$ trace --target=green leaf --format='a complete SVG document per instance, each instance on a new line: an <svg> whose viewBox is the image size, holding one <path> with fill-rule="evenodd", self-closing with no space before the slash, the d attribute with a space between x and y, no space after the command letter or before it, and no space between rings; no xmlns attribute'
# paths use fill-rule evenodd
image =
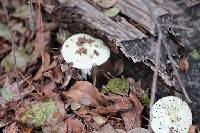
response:
<svg viewBox="0 0 200 133"><path fill-rule="evenodd" d="M197 60L200 59L200 51L196 50L198 49L193 49L192 53L191 54L192 58Z"/></svg>
<svg viewBox="0 0 200 133"><path fill-rule="evenodd" d="M0 22L0 36L8 40L11 38L11 34L8 26Z"/></svg>
<svg viewBox="0 0 200 133"><path fill-rule="evenodd" d="M20 7L16 9L16 10L12 15L12 16L24 19L27 18L29 18L30 15L29 8L27 5L24 5Z"/></svg>
<svg viewBox="0 0 200 133"><path fill-rule="evenodd" d="M1 96L3 97L5 101L10 102L8 101L12 101L13 97L14 97L13 94L10 89L6 88L1 88L0 91Z"/></svg>
<svg viewBox="0 0 200 133"><path fill-rule="evenodd" d="M27 107L27 109L22 115L20 118L21 121L26 123L28 121L35 126L36 126L36 127L45 125L45 122L49 119L53 117L53 114L56 110L56 105L55 101L49 101L47 102L41 102L35 103Z"/></svg>
<svg viewBox="0 0 200 133"><path fill-rule="evenodd" d="M105 11L104 14L109 17L113 17L117 15L120 11L121 10L115 7L114 7L112 8L111 8Z"/></svg>
<svg viewBox="0 0 200 133"><path fill-rule="evenodd" d="M113 78L115 79L110 80L106 86L105 88L102 88L101 93L105 94L106 93L111 92L122 95L127 95L129 90L129 85L127 80L125 79L117 78Z"/></svg>

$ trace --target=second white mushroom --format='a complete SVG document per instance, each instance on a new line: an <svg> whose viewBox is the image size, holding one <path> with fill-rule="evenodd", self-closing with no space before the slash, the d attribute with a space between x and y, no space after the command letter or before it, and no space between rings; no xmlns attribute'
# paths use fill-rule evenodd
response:
<svg viewBox="0 0 200 133"><path fill-rule="evenodd" d="M192 124L192 115L191 110L187 104L186 102L179 98L174 96L168 96L160 99L154 104L150 113L151 117L151 126L154 132L157 133L188 133L189 129Z"/></svg>

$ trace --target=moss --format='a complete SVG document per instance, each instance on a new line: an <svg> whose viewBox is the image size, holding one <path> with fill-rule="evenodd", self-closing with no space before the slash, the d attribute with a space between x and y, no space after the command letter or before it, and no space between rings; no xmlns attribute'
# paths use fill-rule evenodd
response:
<svg viewBox="0 0 200 133"><path fill-rule="evenodd" d="M56 105L54 101L50 101L42 103L40 102L36 103L27 108L26 113L25 111L21 118L21 121L25 122L30 121L30 124L34 124L33 125L38 127L39 126L45 125L45 122L50 118L52 118L53 114L56 110Z"/></svg>
<svg viewBox="0 0 200 133"><path fill-rule="evenodd" d="M144 106L148 108L150 103L150 100L147 93L146 92L142 92L141 95L142 102Z"/></svg>
<svg viewBox="0 0 200 133"><path fill-rule="evenodd" d="M102 89L101 93L105 94L106 93L111 92L122 95L127 95L127 94L129 90L129 85L127 80L119 78L115 78L111 80L110 80L106 86L106 87Z"/></svg>

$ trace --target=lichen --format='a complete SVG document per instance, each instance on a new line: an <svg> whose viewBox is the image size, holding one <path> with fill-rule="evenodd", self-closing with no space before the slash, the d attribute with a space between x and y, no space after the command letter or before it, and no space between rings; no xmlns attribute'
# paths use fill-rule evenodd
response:
<svg viewBox="0 0 200 133"><path fill-rule="evenodd" d="M53 114L56 110L56 105L54 101L49 101L47 102L39 102L27 107L27 110L23 113L21 117L21 121L25 122L29 121L30 123L31 124L35 126L40 126L45 125L45 123L48 119L52 118Z"/></svg>

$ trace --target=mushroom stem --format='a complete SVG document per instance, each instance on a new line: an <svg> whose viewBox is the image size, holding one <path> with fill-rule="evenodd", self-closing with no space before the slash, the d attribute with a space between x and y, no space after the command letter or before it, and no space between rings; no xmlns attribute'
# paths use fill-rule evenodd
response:
<svg viewBox="0 0 200 133"><path fill-rule="evenodd" d="M81 78L87 80L87 75L90 75L91 73L91 69L81 69Z"/></svg>

